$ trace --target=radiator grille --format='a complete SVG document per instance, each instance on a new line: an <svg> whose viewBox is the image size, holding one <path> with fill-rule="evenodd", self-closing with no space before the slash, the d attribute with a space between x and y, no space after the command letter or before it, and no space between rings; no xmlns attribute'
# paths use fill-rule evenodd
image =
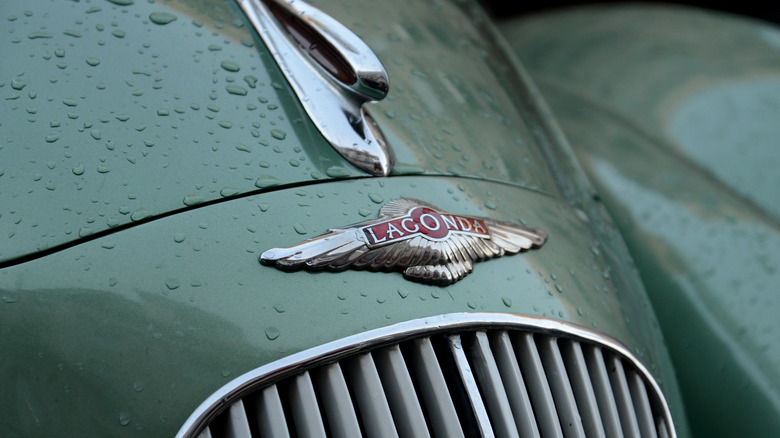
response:
<svg viewBox="0 0 780 438"><path fill-rule="evenodd" d="M327 437L461 437L484 436L513 437L663 437L675 436L663 397L642 367L622 352L612 347L556 330L553 334L530 327L460 327L422 334L388 343L386 338L378 345L356 350L336 359L327 355L283 371L268 372L233 390L233 397L221 397L222 411L212 408L210 418L190 430L194 437Z"/></svg>

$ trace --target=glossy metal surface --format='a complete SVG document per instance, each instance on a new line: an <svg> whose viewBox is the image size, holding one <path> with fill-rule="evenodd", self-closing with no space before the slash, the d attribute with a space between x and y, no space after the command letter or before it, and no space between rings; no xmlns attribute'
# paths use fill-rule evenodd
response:
<svg viewBox="0 0 780 438"><path fill-rule="evenodd" d="M662 338L637 279L633 274L623 247L595 238L588 221L565 201L508 185L463 179L418 176L355 180L278 190L201 207L102 237L34 261L0 270L0 352L13 352L14 361L0 361L0 380L5 392L0 401L0 423L15 425L21 435L73 435L130 436L139 433L171 437L202 400L236 376L289 355L354 334L408 320L458 312L505 312L556 319L592 328L621 340L647 366L663 389L675 420L684 419ZM263 248L292 244L325 231L322 223L350 223L377 216L384 198L425 197L445 211L542 226L552 236L541 249L517 256L492 259L458 282L444 288L405 281L398 274L349 270L341 273L300 271L289 273L261 266L257 260Z"/></svg>
<svg viewBox="0 0 780 438"><path fill-rule="evenodd" d="M392 271L402 271L408 280L444 286L460 280L472 271L473 263L542 246L547 239L547 235L544 231L515 224L481 217L477 218L447 213L428 203L414 199L392 199L380 209L378 219L362 222L346 227L330 229L326 233L287 248L271 248L260 256L261 263L289 270L304 268L314 270L322 269L341 270L348 268Z"/></svg>
<svg viewBox="0 0 780 438"><path fill-rule="evenodd" d="M505 25L504 30L534 76L629 245L657 313L673 357L694 431L701 436L759 436L780 434L780 318L780 231L777 165L780 161L780 92L779 29L763 23L689 9L635 5L631 7L583 9Z"/></svg>
<svg viewBox="0 0 780 438"><path fill-rule="evenodd" d="M359 168L373 175L385 176L390 173L393 162L392 153L381 131L363 108L363 104L383 99L388 92L389 80L382 64L367 45L356 35L340 23L321 11L302 1L288 0L237 0L280 66L288 81L300 99L302 105L321 133L343 157ZM311 55L309 51L314 44L327 45L334 51L335 62L326 64ZM303 33L312 32L322 41L317 42L305 41L306 47L300 47L301 41L295 41L291 35L295 31ZM345 72L340 76L337 67L327 68L343 60ZM286 30L285 23L290 23L290 28ZM278 11L275 20L273 11Z"/></svg>
<svg viewBox="0 0 780 438"><path fill-rule="evenodd" d="M157 2L56 2L36 1L0 2L0 51L4 59L0 68L0 265L22 261L40 251L62 248L83 239L134 225L161 215L279 185L327 179L366 176L334 151L311 122L271 56L236 3L232 0Z"/></svg>
<svg viewBox="0 0 780 438"><path fill-rule="evenodd" d="M492 436L491 423L481 393L488 390L489 385L482 381L487 376L477 375L466 355L467 350L457 332L483 330L505 330L510 333L518 332L523 337L539 334L546 341L561 339L575 340L577 347L582 341L598 345L599 351L603 350L620 362L620 358L626 359L641 374L641 378L651 389L654 394L661 395L660 388L644 365L620 342L608 336L583 327L552 319L522 316L505 313L477 313L445 314L403 322L362 333L312 348L268 364L239 376L209 396L191 415L177 433L177 438L190 437L202 430L221 411L257 389L327 363L335 363L385 345L396 344L414 338L426 337L422 342L429 343L428 336L447 334L448 345L463 380L463 384L474 406L476 419L483 435ZM666 401L659 397L660 407L664 422L672 422ZM556 404L566 400L574 401L574 396L570 394L565 397L556 397ZM633 409L629 396L628 401L620 406L629 409ZM549 377L552 382L559 382L558 374ZM477 341L485 332L476 333ZM672 437L676 436L674 428L670 427ZM626 436L640 436L638 431ZM494 369L494 377L498 377L498 369ZM549 420L557 425L558 418ZM495 415L495 405L489 408ZM564 367L559 355L560 366ZM430 365L437 368L442 365ZM503 385L499 379L497 385Z"/></svg>

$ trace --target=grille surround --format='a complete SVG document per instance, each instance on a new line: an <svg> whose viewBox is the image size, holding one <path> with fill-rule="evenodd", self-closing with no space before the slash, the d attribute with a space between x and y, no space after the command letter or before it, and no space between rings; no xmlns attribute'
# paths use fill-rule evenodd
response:
<svg viewBox="0 0 780 438"><path fill-rule="evenodd" d="M319 379L328 379L334 368L347 366L352 368L337 370L334 376L350 376L351 387L363 387L350 393L354 403L361 392L369 392L372 384L370 376L353 378L354 370L359 376L364 367L384 367L392 358L388 351L415 344L415 351L429 350L440 368L441 354L436 355L431 340L438 343L436 350L448 349L453 367L445 368L459 372L460 405L467 399L471 409L469 418L460 420L468 436L475 432L483 436L512 436L515 423L521 436L676 436L668 405L656 381L644 366L622 343L608 336L568 323L544 318L496 313L457 313L419 319L365 332L315 347L269 363L234 379L206 399L182 426L176 437L212 436L201 433L217 418L245 415L242 400L250 395L256 397L266 388L287 385L292 388L311 387L310 372L317 373ZM513 357L523 365L516 372L526 376L523 390L511 391L505 382L510 380L493 367L503 360L502 370L507 370L506 357ZM603 391L594 393L593 388L599 385L610 388L611 414L599 417L598 426L586 418L606 403ZM525 360L526 355L500 355L503 333L511 349L518 346L538 357ZM515 418L515 408L524 402L516 397L525 397L528 421L536 423L522 433L522 421ZM364 437L374 435L365 417L359 426L328 425L330 432L337 436L339 427L358 427ZM529 392L548 396L547 405L529 404ZM633 409L646 409L652 424L638 416ZM541 379L526 375L535 367L541 367ZM496 384L507 389L504 395L491 393ZM607 367L612 367L610 373L581 374ZM424 354L417 353L417 366L426 367ZM438 414L426 412L428 429ZM645 394L639 401L632 401L631 394ZM434 435L451 436L449 432L435 431ZM293 395L288 403L303 403ZM555 377L547 377L551 374L564 376L563 383ZM396 429L394 425L382 424L380 428ZM240 403L243 409L230 409ZM496 377L497 383L485 384ZM507 397L514 400L507 406ZM326 410L320 401L323 416ZM362 364L367 356L370 363ZM383 394L393 391L386 388Z"/></svg>

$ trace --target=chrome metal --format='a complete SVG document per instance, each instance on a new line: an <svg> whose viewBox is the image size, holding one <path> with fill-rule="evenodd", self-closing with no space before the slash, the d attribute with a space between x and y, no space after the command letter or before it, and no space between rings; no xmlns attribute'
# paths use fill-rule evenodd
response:
<svg viewBox="0 0 780 438"><path fill-rule="evenodd" d="M375 351L374 355L377 367L384 378L384 387L395 419L398 427L399 436L406 437L417 437L426 438L430 437L427 427L425 418L406 363L398 345Z"/></svg>
<svg viewBox="0 0 780 438"><path fill-rule="evenodd" d="M363 107L365 103L382 100L389 90L389 79L383 66L371 49L355 34L330 16L300 0L237 0L256 30L267 46L313 122L325 138L341 155L357 167L374 175L389 175L393 162L392 153L380 129ZM272 8L312 33L342 62L349 80L329 72L327 66L308 53L309 47L301 47L275 16Z"/></svg>
<svg viewBox="0 0 780 438"><path fill-rule="evenodd" d="M471 366L467 358L459 335L452 335L448 337L450 349L455 361L457 370L462 380L463 385L476 418L479 429L480 435L485 438L493 438L495 437L488 412L478 386Z"/></svg>
<svg viewBox="0 0 780 438"><path fill-rule="evenodd" d="M494 350L500 377L503 382L512 411L516 427L520 435L524 437L539 438L540 434L528 394L527 387L520 369L514 349L506 331L500 331L494 338Z"/></svg>
<svg viewBox="0 0 780 438"><path fill-rule="evenodd" d="M196 410L179 431L178 437L193 437L210 428L211 436L223 436L225 418L237 415L239 424L246 422L239 413L244 412L250 424L259 420L250 407L263 408L257 400L280 399L275 388L284 389L287 408L278 407L268 410L281 412L277 424L295 424L295 435L338 435L333 427L334 419L323 404L327 396L323 383L332 372L337 383L340 375L366 375L347 378L370 382L349 384L349 399L378 396L384 400L369 402L371 406L387 405L400 436L441 436L474 436L492 429L498 436L538 436L525 418L516 419L517 430L501 418L507 410L490 400L502 391L494 386L502 382L512 412L529 412L528 406L533 403L532 422L538 423L542 436L547 436L545 422L561 423L577 416L576 412L550 417L539 416L537 394L533 383L541 375L554 386L561 385L563 373L572 376L572 393L560 398L561 390L548 389L555 404L567 403L578 407L579 377L592 376L594 397L605 424L615 424L604 411L620 411L617 427L627 426L624 432L605 425L605 436L643 436L676 437L667 405L655 380L627 348L613 339L580 327L553 320L504 314L475 313L445 315L406 322L356 335L287 357L240 376L212 395ZM360 415L361 434L369 435L362 401L360 407L344 408L343 416ZM423 403L415 402L410 415L400 415L403 403L416 398L419 393ZM487 415L470 410L476 398L482 399ZM525 398L514 393L519 386L530 388ZM603 403L604 393L613 398L612 407ZM522 368L522 380L513 380L511 376ZM388 388L401 385L400 396ZM416 427L424 433L408 433L409 427ZM242 399L247 409L238 410ZM460 379L462 375L472 374L472 378ZM346 436L356 436L353 428ZM211 423L218 416L224 420ZM385 363L391 356L393 364Z"/></svg>
<svg viewBox="0 0 780 438"><path fill-rule="evenodd" d="M355 411L349 392L346 381L339 363L333 363L323 367L320 378L321 385L320 392L323 396L323 405L332 431L335 436L360 436L360 430Z"/></svg>
<svg viewBox="0 0 780 438"><path fill-rule="evenodd" d="M572 388L577 405L582 416L582 423L585 436L598 438L605 437L604 428L602 424L595 393L589 375L581 344L574 342L566 341L563 347L566 353L562 355L565 361L565 367L569 372L569 376Z"/></svg>
<svg viewBox="0 0 780 438"><path fill-rule="evenodd" d="M259 430L262 436L283 437L289 437L290 435L279 394L276 386L273 385L262 390L258 397L258 407L256 412Z"/></svg>
<svg viewBox="0 0 780 438"><path fill-rule="evenodd" d="M616 401L624 436L640 436L640 433L636 415L633 409L633 403L624 369L620 358L614 356L606 358L609 365L611 382Z"/></svg>
<svg viewBox="0 0 780 438"><path fill-rule="evenodd" d="M465 436L460 426L460 421L452 401L449 396L449 390L432 345L428 337L415 340L416 347L414 351L416 374L430 376L418 383L426 409L430 417L434 436L441 437L452 437L459 438Z"/></svg>
<svg viewBox="0 0 780 438"><path fill-rule="evenodd" d="M542 246L548 235L542 230L482 217L474 217L447 213L430 204L414 199L396 199L389 202L379 210L379 218L340 228L331 229L326 233L287 248L273 248L262 253L259 262L286 270L292 270L304 268L315 270L325 268L339 270L349 267L359 269L403 271L405 278L413 281L441 285L448 285L461 279L473 271L473 263ZM478 248L491 248L480 252Z"/></svg>

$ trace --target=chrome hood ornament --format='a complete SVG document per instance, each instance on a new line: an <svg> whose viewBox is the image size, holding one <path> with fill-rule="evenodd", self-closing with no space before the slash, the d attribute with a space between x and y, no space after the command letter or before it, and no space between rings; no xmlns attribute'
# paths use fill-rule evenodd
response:
<svg viewBox="0 0 780 438"><path fill-rule="evenodd" d="M547 238L547 233L541 230L486 218L447 213L430 204L414 199L398 199L387 202L381 209L378 218L344 227L331 229L326 233L287 248L274 248L264 252L260 258L261 264L275 266L283 270L294 270L304 268L310 270L342 270L347 268L383 271L402 271L406 278L413 281L444 286L460 280L473 270L473 263L542 246Z"/></svg>
<svg viewBox="0 0 780 438"><path fill-rule="evenodd" d="M365 109L364 104L381 100L388 94L389 80L385 68L368 45L353 32L333 18L316 8L302 1L290 0L237 0L276 61L316 127L335 150L351 163L365 172L378 176L387 176L393 167L393 154L380 128Z"/></svg>

